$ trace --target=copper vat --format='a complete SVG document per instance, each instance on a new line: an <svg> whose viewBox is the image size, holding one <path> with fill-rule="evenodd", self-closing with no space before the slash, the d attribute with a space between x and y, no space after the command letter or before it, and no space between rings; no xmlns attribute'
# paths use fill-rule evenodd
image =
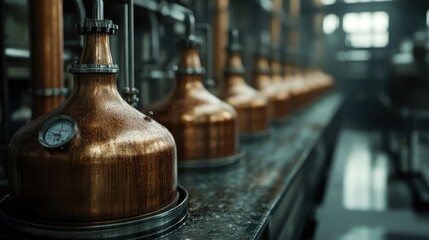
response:
<svg viewBox="0 0 429 240"><path fill-rule="evenodd" d="M310 103L310 96L311 90L307 84L305 76L305 72L304 72L302 67L297 64L288 61L283 62L284 72L283 78L285 83L289 89L291 100L290 106L292 111L301 109Z"/></svg>
<svg viewBox="0 0 429 240"><path fill-rule="evenodd" d="M283 78L283 72L281 59L279 51L277 49L273 49L271 53L270 61L271 75L271 83L273 87L275 87L278 98L282 100L282 107L278 105L278 108L282 108L281 115L278 119L273 120L283 120L289 116L291 112L291 101L289 89L284 83Z"/></svg>
<svg viewBox="0 0 429 240"><path fill-rule="evenodd" d="M218 95L222 99L234 107L237 113L240 135L241 136L252 134L261 134L266 133L269 127L268 102L264 96L247 84L244 78L245 69L243 65L240 53L241 51L241 46L239 42L239 33L237 29L230 30L229 39L229 45L227 49L227 59L224 71L224 77L222 87Z"/></svg>
<svg viewBox="0 0 429 240"><path fill-rule="evenodd" d="M284 89L281 85L281 79L279 80L276 72L276 78L273 82L271 73L270 62L268 59L268 51L261 47L255 58L255 64L253 76L253 81L255 88L267 98L269 102L269 116L271 121L275 121L284 120L287 116L289 112L288 106L289 95Z"/></svg>
<svg viewBox="0 0 429 240"><path fill-rule="evenodd" d="M306 75L306 84L309 90L309 93L307 94L308 102L312 102L313 101L324 94L332 89L333 85L333 81L332 77L325 73L320 69L316 67L309 67L304 71L306 72L305 77Z"/></svg>
<svg viewBox="0 0 429 240"><path fill-rule="evenodd" d="M126 103L117 92L115 74L118 70L117 64L113 64L109 46L109 34L113 33L117 27L111 21L98 18L86 20L79 25L80 31L85 37L84 46L79 63L75 64L71 70L74 74L74 88L69 99L58 108L32 121L19 130L13 137L10 144L9 164L10 198L12 207L23 215L40 222L55 222L55 224L84 223L119 220L155 213L167 208L177 200L177 180L176 153L174 139L166 129L149 117L145 116ZM40 140L40 135L49 122L65 116L75 122L75 136L66 144L60 146L50 145ZM53 142L62 141L62 135L66 130L62 128L49 129ZM46 135L43 131L42 138Z"/></svg>
<svg viewBox="0 0 429 240"><path fill-rule="evenodd" d="M298 109L299 94L300 94L297 80L298 80L296 71L295 70L292 63L283 56L282 65L282 79L284 87L286 88L289 94L289 102L288 106L291 113Z"/></svg>
<svg viewBox="0 0 429 240"><path fill-rule="evenodd" d="M154 113L154 118L169 129L175 139L177 146L177 153L179 165L209 159L216 160L237 154L239 151L238 136L237 115L233 107L222 101L206 90L202 83L202 74L204 70L201 65L198 48L200 44L199 39L192 35L190 35L178 43L180 54L179 62L176 68L176 83L175 88L171 91L167 97L152 105L148 108Z"/></svg>

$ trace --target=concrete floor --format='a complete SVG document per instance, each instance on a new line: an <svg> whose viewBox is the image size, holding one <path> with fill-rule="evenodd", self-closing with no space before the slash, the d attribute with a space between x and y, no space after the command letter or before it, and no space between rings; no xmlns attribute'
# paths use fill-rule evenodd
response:
<svg viewBox="0 0 429 240"><path fill-rule="evenodd" d="M382 151L380 134L375 131L345 129L340 132L334 156L323 202L316 212L316 227L313 240L418 240L429 239L429 214L419 213L413 209L411 192L403 180L393 177L391 163L387 154Z"/></svg>

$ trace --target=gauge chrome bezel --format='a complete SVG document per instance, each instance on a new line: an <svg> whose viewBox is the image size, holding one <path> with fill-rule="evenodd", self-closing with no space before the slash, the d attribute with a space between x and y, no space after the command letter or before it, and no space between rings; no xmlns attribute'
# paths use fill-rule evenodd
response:
<svg viewBox="0 0 429 240"><path fill-rule="evenodd" d="M77 125L73 118L67 115L59 115L48 120L42 127L39 132L38 136L38 140L41 145L46 148L50 149L54 149L63 148L66 146L76 137L78 129L77 130ZM72 133L63 141L59 143L55 144L50 144L45 141L46 132L57 122L60 121L65 121L63 120L70 122L72 126Z"/></svg>

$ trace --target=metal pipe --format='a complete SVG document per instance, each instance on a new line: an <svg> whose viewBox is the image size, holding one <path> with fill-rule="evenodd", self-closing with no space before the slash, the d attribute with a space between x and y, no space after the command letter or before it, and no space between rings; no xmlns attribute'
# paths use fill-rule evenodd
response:
<svg viewBox="0 0 429 240"><path fill-rule="evenodd" d="M227 45L227 41L229 24L229 14L228 10L229 6L229 0L216 0L215 7L214 28L213 37L214 37L213 41L214 55L213 54L214 62L214 76L217 81L218 87L222 89L223 82L221 81L223 69L225 65L226 55L225 49Z"/></svg>
<svg viewBox="0 0 429 240"><path fill-rule="evenodd" d="M213 78L213 63L212 59L213 54L212 52L213 48L212 43L212 29L210 24L206 23L199 23L196 28L205 30L206 48L205 47L206 52L205 56L206 56L205 60L206 70L206 76L207 80L209 80Z"/></svg>
<svg viewBox="0 0 429 240"><path fill-rule="evenodd" d="M78 8L79 19L86 19L86 14L85 7L82 0L75 0L74 2L76 6L77 10Z"/></svg>
<svg viewBox="0 0 429 240"><path fill-rule="evenodd" d="M42 0L38 1L29 1L31 18L31 65L33 84L33 119L59 106L64 100L63 91L64 87L63 74L64 69L63 64L63 0ZM49 96L49 94L44 92L45 89L57 89L57 94L53 96Z"/></svg>
<svg viewBox="0 0 429 240"><path fill-rule="evenodd" d="M160 45L159 47L160 38L158 28L159 25L158 22L156 15L152 12L151 11L148 15L151 28L150 30L151 32L151 55L152 61L158 62L158 59L157 59L160 54Z"/></svg>
<svg viewBox="0 0 429 240"><path fill-rule="evenodd" d="M103 0L94 0L93 2L92 15L93 19L102 20L104 19L104 5Z"/></svg>
<svg viewBox="0 0 429 240"><path fill-rule="evenodd" d="M130 0L128 4L128 24L129 32L128 45L129 55L128 53L129 59L129 69L128 67L129 75L129 86L132 91L134 90L135 86L135 79L134 74L135 76L134 65L134 0Z"/></svg>
<svg viewBox="0 0 429 240"><path fill-rule="evenodd" d="M183 21L186 27L186 30L185 35L188 36L195 35L195 19L194 15L191 11L189 12L184 12L184 17L185 17Z"/></svg>
<svg viewBox="0 0 429 240"><path fill-rule="evenodd" d="M129 66L129 42L128 37L129 39L128 28L129 30L128 21L128 9L127 2L124 2L123 11L124 11L123 16L123 26L122 30L123 34L123 44L124 64L123 69L124 69L123 73L124 81L124 88L128 88L130 85L129 70L128 72Z"/></svg>
<svg viewBox="0 0 429 240"><path fill-rule="evenodd" d="M85 7L82 0L75 0L74 2L78 11L79 17L79 19L86 19L86 14ZM80 46L83 47L83 37L80 37Z"/></svg>
<svg viewBox="0 0 429 240"><path fill-rule="evenodd" d="M158 13L165 17L168 17L177 21L185 21L186 16L184 15L187 13L191 13L192 15L192 10L181 5L174 3L170 3L166 1L157 2L153 0L134 0L134 4L138 6L142 7L150 11Z"/></svg>
<svg viewBox="0 0 429 240"><path fill-rule="evenodd" d="M4 25L5 21L4 6L4 0L1 0L0 3L0 62L1 60L0 72L1 82L0 87L0 91L2 95L1 104L1 127L2 131L0 133L1 149L4 147L5 149L8 144L8 140L9 136L8 134L9 130L8 124L9 125L9 101L8 85L6 73L6 69L5 46L5 30ZM3 150L2 153L3 155Z"/></svg>
<svg viewBox="0 0 429 240"><path fill-rule="evenodd" d="M281 30L282 30L281 20L281 16L283 7L282 4L282 0L274 0L272 1L273 7L271 15L270 29L271 39L271 48L272 48L276 49L280 47Z"/></svg>

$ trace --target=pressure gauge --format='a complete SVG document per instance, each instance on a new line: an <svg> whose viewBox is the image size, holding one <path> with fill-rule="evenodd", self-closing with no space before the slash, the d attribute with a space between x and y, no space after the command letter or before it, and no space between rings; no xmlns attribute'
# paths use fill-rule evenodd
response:
<svg viewBox="0 0 429 240"><path fill-rule="evenodd" d="M64 115L60 115L51 119L43 125L39 132L39 143L46 148L51 149L62 148L68 144L72 140L76 137L77 133L77 126L74 120L69 116Z"/></svg>

